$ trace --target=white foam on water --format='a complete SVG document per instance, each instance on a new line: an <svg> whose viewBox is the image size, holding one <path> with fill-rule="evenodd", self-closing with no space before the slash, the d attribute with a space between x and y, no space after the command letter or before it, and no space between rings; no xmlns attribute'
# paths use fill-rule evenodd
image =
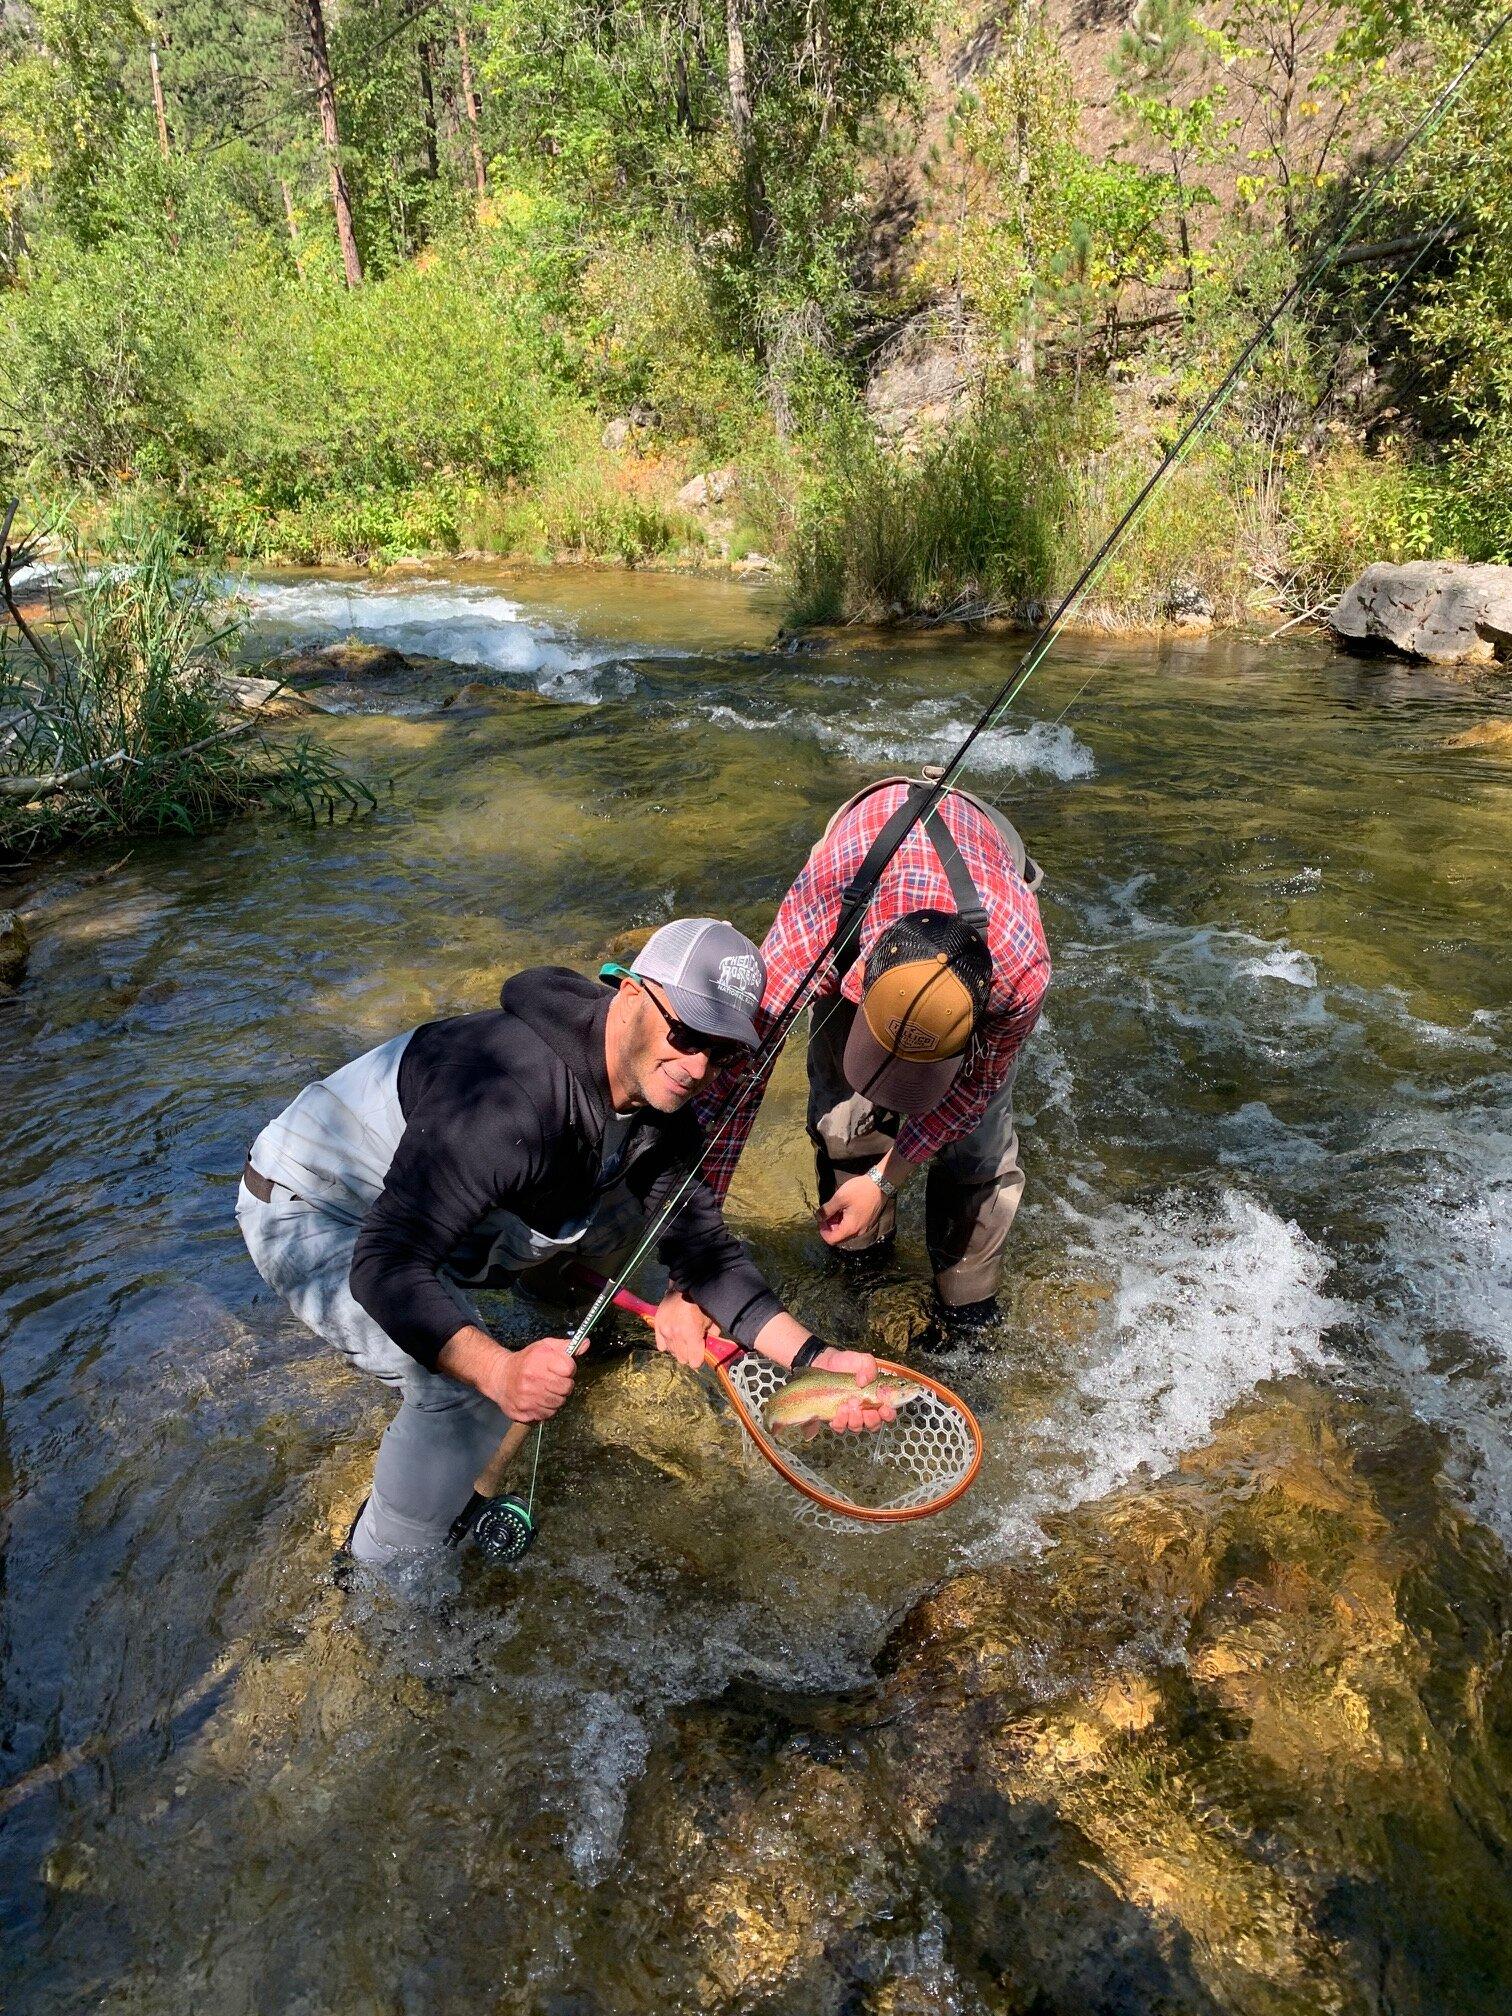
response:
<svg viewBox="0 0 1512 2016"><path fill-rule="evenodd" d="M400 584L313 580L294 583L247 581L231 584L247 607L250 626L298 643L318 643L353 637L418 656L442 659L526 680L553 697L592 702L601 697L591 676L593 669L623 654L607 645L589 646L557 632L538 617L527 617L517 603L487 587L412 579Z"/></svg>
<svg viewBox="0 0 1512 2016"><path fill-rule="evenodd" d="M828 720L796 708L782 708L765 717L722 701L699 709L704 718L715 725L761 734L777 731L812 735L825 746L878 770L916 770L924 764L948 762L975 725L964 700L922 700L911 706L871 699L859 718ZM970 789L973 776L1044 774L1068 783L1094 775L1095 755L1064 725L1035 721L1021 727L998 727L987 732L974 744L963 783Z"/></svg>
<svg viewBox="0 0 1512 2016"><path fill-rule="evenodd" d="M574 1724L570 1753L578 1797L577 1813L567 1835L568 1855L581 1878L591 1885L601 1880L617 1859L630 1787L644 1769L650 1750L650 1735L644 1722L632 1709L606 1692L594 1691L576 1697L572 1709Z"/></svg>
<svg viewBox="0 0 1512 2016"><path fill-rule="evenodd" d="M1380 1133L1393 1187L1384 1210L1387 1232L1371 1334L1414 1411L1447 1434L1455 1484L1471 1510L1512 1545L1512 1107L1494 1104L1467 1115L1433 1113L1393 1122Z"/></svg>
<svg viewBox="0 0 1512 2016"><path fill-rule="evenodd" d="M1317 968L1311 957L1290 945L1282 943L1268 948L1263 955L1241 962L1236 969L1242 977L1260 980L1275 980L1301 988L1315 988L1318 984Z"/></svg>
<svg viewBox="0 0 1512 2016"><path fill-rule="evenodd" d="M1118 1274L1104 1350L1081 1376L1078 1391L1097 1421L1096 1462L1105 1491L1143 1466L1160 1468L1207 1435L1233 1403L1256 1384L1322 1362L1324 1332L1349 1313L1346 1305L1322 1293L1333 1261L1297 1227L1251 1197L1226 1189L1212 1211L1172 1203L1157 1219L1125 1212L1099 1227L1097 1251L1117 1263Z"/></svg>
<svg viewBox="0 0 1512 2016"><path fill-rule="evenodd" d="M974 726L974 717L948 711L961 702L922 702L909 709L874 704L871 712L887 718L841 724L815 723L820 739L866 765L914 768L926 763L949 761ZM969 789L971 776L1044 774L1066 783L1093 776L1096 768L1094 754L1066 725L1035 721L1022 728L998 727L987 731L973 744L965 781Z"/></svg>
<svg viewBox="0 0 1512 2016"><path fill-rule="evenodd" d="M1498 1044L1486 1025L1495 1023L1495 1015L1485 1010L1474 1011L1465 1027L1438 1023L1418 1015L1411 1008L1405 991L1399 987L1389 986L1379 990L1378 1000L1394 1012L1397 1020L1418 1040L1435 1048L1461 1047L1487 1052L1494 1052Z"/></svg>
<svg viewBox="0 0 1512 2016"><path fill-rule="evenodd" d="M1121 1207L1081 1221L1083 1237L1068 1248L1105 1278L1111 1268L1115 1289L1068 1390L1029 1431L1028 1440L1042 1452L1028 1496L1013 1504L994 1535L995 1549L1039 1544L1039 1522L1046 1514L1103 1496L1144 1470L1158 1474L1209 1437L1224 1414L1262 1382L1324 1363L1326 1331L1350 1314L1349 1306L1323 1292L1333 1262L1301 1229L1250 1196L1225 1188L1212 1202L1173 1192L1153 1212Z"/></svg>

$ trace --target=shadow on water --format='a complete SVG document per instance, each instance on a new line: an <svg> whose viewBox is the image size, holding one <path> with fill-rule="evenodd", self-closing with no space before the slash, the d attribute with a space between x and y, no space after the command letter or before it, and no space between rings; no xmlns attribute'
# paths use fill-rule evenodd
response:
<svg viewBox="0 0 1512 2016"><path fill-rule="evenodd" d="M1434 1960L1385 1997L1363 1932L1414 1910L1402 1858L1338 1850L1320 1813L1284 1855L1338 1867L1300 1917L1181 1892L1035 1779L966 1773L929 1818L864 1733L882 1649L922 1591L1019 1570L1053 1544L1091 1562L1141 1503L1256 1396L1302 1388L1347 1411L1351 1461L1398 1480L1357 1531L1432 1529L1419 1570L1430 1593L1451 1530L1460 1610L1501 1614L1512 1513L1512 1109L1504 916L1512 768L1492 751L1445 746L1497 706L1496 686L1354 667L1305 642L1068 643L968 780L1009 806L1041 863L1057 985L1020 1080L1029 1179L1000 1343L948 1372L988 1420L990 1457L973 1496L942 1520L863 1543L816 1536L743 1460L733 1425L667 1361L605 1351L545 1447L541 1544L517 1578L469 1564L339 1592L327 1559L363 1489L385 1406L262 1290L230 1219L246 1143L298 1086L406 1025L493 1002L502 976L538 960L586 965L624 927L710 910L757 934L836 802L873 774L943 756L1011 662L1011 640L850 641L773 651L771 599L712 581L462 571L389 583L289 578L250 591L271 643L353 634L464 665L322 726L344 757L395 784L366 822L310 829L247 821L204 843L37 871L18 887L37 945L27 985L1 1008L9 1207L0 1234L4 1556L0 1778L24 1789L0 1816L9 2003L16 2011L342 2009L968 2011L1362 2007L1489 2009L1506 1983ZM922 1239L911 1214L893 1272L861 1285L825 1269L810 1224L798 1046L782 1064L731 1208L797 1309L841 1340L906 1337L917 1308ZM1145 1657L1160 1676L1184 1671L1191 1623L1121 1596L1109 1627L1035 1583L1013 1642L1019 1717ZM1245 1527L1190 1604L1302 1585ZM1505 1782L1458 1790L1483 1874L1505 1846ZM1403 1600L1403 1630L1433 1648L1446 1698L1465 1694L1448 1635ZM1249 1755L1260 1740L1255 1704L1202 1723L1218 1755ZM1420 1904L1423 1940L1468 1955L1444 1902ZM1256 1808L1245 1852L1258 1869L1284 1836ZM825 1866L847 1872L849 1905L819 1897ZM1239 1987L1214 1954L1261 1952ZM1266 1971L1265 1942L1303 1957Z"/></svg>

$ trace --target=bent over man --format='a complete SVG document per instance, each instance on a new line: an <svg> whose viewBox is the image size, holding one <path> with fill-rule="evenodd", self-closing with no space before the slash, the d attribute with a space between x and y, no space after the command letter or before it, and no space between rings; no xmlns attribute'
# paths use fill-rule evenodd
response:
<svg viewBox="0 0 1512 2016"><path fill-rule="evenodd" d="M994 1322L1007 1238L1024 1186L1011 1101L1021 1046L1037 1020L1051 973L1035 892L1042 877L1004 815L953 787L926 820L909 830L863 909L860 886L930 790L929 782L892 777L868 787L839 808L783 901L762 946L767 982L756 1019L763 1036L790 1001L843 918L860 918L841 971L827 970L813 999L808 1050L808 1129L815 1148L822 1238L851 1252L877 1246L894 1236L898 1192L926 1166L926 1241L936 1281L938 1341L965 1341ZM724 1198L761 1100L757 1087L715 1135L705 1173L717 1198ZM718 1110L726 1082L699 1101L706 1118Z"/></svg>
<svg viewBox="0 0 1512 2016"><path fill-rule="evenodd" d="M530 968L505 983L499 1009L429 1023L396 1037L307 1088L254 1142L239 1191L237 1218L257 1269L311 1328L400 1393L402 1403L381 1440L371 1491L347 1542L357 1560L378 1564L443 1545L510 1422L545 1420L561 1406L573 1386L574 1362L566 1339L548 1336L512 1352L484 1331L464 1289L506 1287L531 1268L566 1256L613 1266L698 1157L703 1141L688 1103L711 1070L751 1048L764 971L752 942L717 919L687 919L663 927L612 990L561 967ZM673 1282L657 1313L657 1345L697 1365L709 1323L781 1364L814 1363L870 1381L876 1366L866 1355L829 1349L784 1311L700 1180L667 1226L658 1249ZM884 1418L857 1399L835 1425L858 1428Z"/></svg>

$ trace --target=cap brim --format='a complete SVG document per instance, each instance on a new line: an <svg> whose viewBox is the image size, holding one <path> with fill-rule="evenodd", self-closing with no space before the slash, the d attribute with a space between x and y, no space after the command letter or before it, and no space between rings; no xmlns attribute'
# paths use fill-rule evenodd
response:
<svg viewBox="0 0 1512 2016"><path fill-rule="evenodd" d="M862 1012L856 1012L843 1054L843 1074L853 1090L884 1110L910 1115L931 1111L946 1094L964 1066L964 1054L925 1062L901 1060L874 1037Z"/></svg>
<svg viewBox="0 0 1512 2016"><path fill-rule="evenodd" d="M702 1034L754 1048L760 1044L760 1035L753 1020L726 1001L678 985L656 981L678 1019L690 1028Z"/></svg>

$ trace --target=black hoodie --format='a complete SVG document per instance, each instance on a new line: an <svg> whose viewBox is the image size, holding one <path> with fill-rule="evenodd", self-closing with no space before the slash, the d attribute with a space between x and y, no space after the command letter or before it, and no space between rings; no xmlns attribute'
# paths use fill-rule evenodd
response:
<svg viewBox="0 0 1512 2016"><path fill-rule="evenodd" d="M437 1278L440 1268L473 1283L490 1238L483 1221L504 1208L551 1237L587 1215L599 1190L605 1129L612 1110L605 1056L605 1028L613 994L601 984L561 967L538 967L515 975L501 990L501 1008L423 1025L414 1032L400 1062L397 1091L406 1125L382 1190L362 1220L350 1274L352 1295L394 1341L429 1369L460 1324L458 1305ZM746 1345L782 1306L722 1217L720 1206L701 1179L692 1186L657 1246L674 1282L729 1335ZM701 1153L702 1134L690 1109L670 1116L642 1108L617 1159L617 1174L652 1215Z"/></svg>

